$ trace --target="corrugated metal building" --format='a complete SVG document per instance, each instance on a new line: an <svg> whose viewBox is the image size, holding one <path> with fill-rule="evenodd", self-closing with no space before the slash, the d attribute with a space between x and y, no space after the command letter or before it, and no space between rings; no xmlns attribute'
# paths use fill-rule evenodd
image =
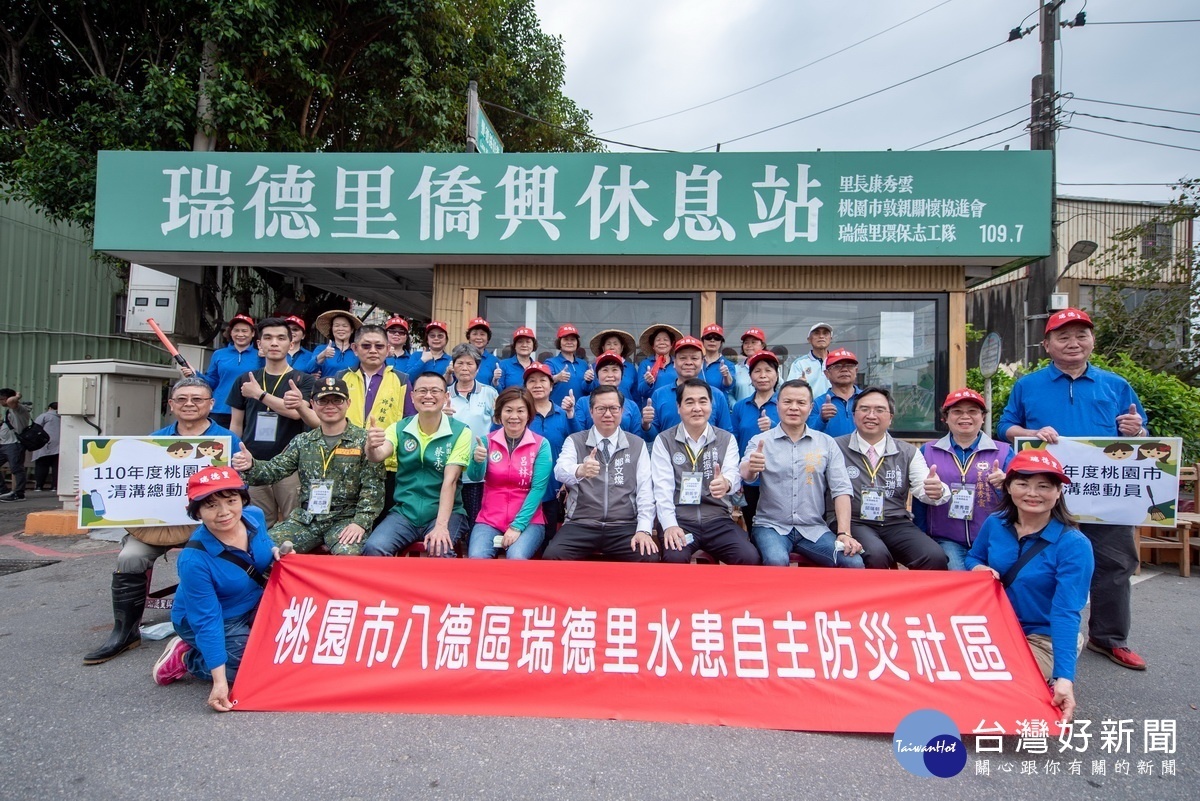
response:
<svg viewBox="0 0 1200 801"><path fill-rule="evenodd" d="M29 206L14 202L1 202L0 207L0 334L4 334L0 363L0 385L17 389L39 415L55 399L57 386L49 374L49 366L60 361L88 359L116 359L166 364L166 354L158 345L123 334L124 284L114 272L93 259L92 239L78 226L52 222Z"/></svg>
<svg viewBox="0 0 1200 801"><path fill-rule="evenodd" d="M1117 233L1152 221L1161 216L1167 204L1160 203L1075 197L1058 197L1055 213L1057 248L1053 256L1058 292L1067 294L1069 306L1091 310L1096 287L1103 287L1120 269L1118 262L1106 257L1106 253L1117 244L1113 237ZM1019 361L1026 351L1030 360L1042 356L1037 342L1026 343L1024 330L1027 266L1022 266L970 286L967 295L967 319L978 330L999 332L1003 340L1001 360L1005 363ZM1189 245L1193 236L1191 220L1170 225L1160 223L1140 242L1128 244L1140 249L1157 248L1170 252ZM1091 258L1067 268L1068 252L1073 244L1082 240L1094 241L1099 247ZM1187 281L1189 276L1167 271L1162 276L1163 284ZM968 365L977 364L978 344L969 349Z"/></svg>

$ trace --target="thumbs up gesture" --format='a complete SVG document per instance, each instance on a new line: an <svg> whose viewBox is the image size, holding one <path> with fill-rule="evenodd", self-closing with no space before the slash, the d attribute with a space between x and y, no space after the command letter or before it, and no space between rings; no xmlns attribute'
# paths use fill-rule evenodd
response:
<svg viewBox="0 0 1200 801"><path fill-rule="evenodd" d="M831 398L827 394L825 402L822 404L820 414L822 421L827 421L833 418L837 413L837 408L832 402Z"/></svg>
<svg viewBox="0 0 1200 801"><path fill-rule="evenodd" d="M588 383L592 382L595 377L595 371L590 365L584 374L584 381Z"/></svg>
<svg viewBox="0 0 1200 801"><path fill-rule="evenodd" d="M1144 422L1138 412L1135 404L1130 404L1127 412L1121 415L1116 418L1119 433L1123 436L1138 436L1142 431Z"/></svg>
<svg viewBox="0 0 1200 801"><path fill-rule="evenodd" d="M250 372L247 379L241 383L241 395L245 398L257 400L263 392L262 388L259 384L253 372Z"/></svg>
<svg viewBox="0 0 1200 801"><path fill-rule="evenodd" d="M655 412L651 400L647 399L646 404L642 411L642 426L644 430L649 430L655 418Z"/></svg>
<svg viewBox="0 0 1200 801"><path fill-rule="evenodd" d="M482 438L476 438L476 444L473 455L474 461L477 463L481 463L485 461L488 454L488 450Z"/></svg>
<svg viewBox="0 0 1200 801"><path fill-rule="evenodd" d="M240 443L240 450L232 457L230 464L233 469L239 472L243 472L252 468L254 460L252 455L247 449L244 443Z"/></svg>
<svg viewBox="0 0 1200 801"><path fill-rule="evenodd" d="M452 399L448 393L444 402L442 410L444 414L451 416L455 415L455 410L452 404Z"/></svg>
<svg viewBox="0 0 1200 801"><path fill-rule="evenodd" d="M498 386L502 378L503 374L501 367L497 364L494 370L492 375L491 382L494 386Z"/></svg>
<svg viewBox="0 0 1200 801"><path fill-rule="evenodd" d="M733 379L725 360L721 358L720 365L720 371L724 384L728 386L732 383Z"/></svg>
<svg viewBox="0 0 1200 801"><path fill-rule="evenodd" d="M1005 474L999 467L998 463L987 476L988 481L992 487L998 490L1002 488Z"/></svg>
<svg viewBox="0 0 1200 801"><path fill-rule="evenodd" d="M651 370L647 369L644 375L644 379L647 384L651 386L655 385L656 377Z"/></svg>
<svg viewBox="0 0 1200 801"><path fill-rule="evenodd" d="M289 388L285 393L283 397L285 408L290 410L297 409L304 405L303 394L293 379L288 379Z"/></svg>
<svg viewBox="0 0 1200 801"><path fill-rule="evenodd" d="M570 371L565 365L560 372L554 375L554 383L561 383L570 380Z"/></svg>
<svg viewBox="0 0 1200 801"><path fill-rule="evenodd" d="M765 442L760 439L756 448L750 455L747 462L748 466L752 472L757 474L765 471L766 463L764 450Z"/></svg>
<svg viewBox="0 0 1200 801"><path fill-rule="evenodd" d="M772 422L766 411L765 406L761 411L757 423L758 427L760 431L768 431L772 426Z"/></svg>
<svg viewBox="0 0 1200 801"><path fill-rule="evenodd" d="M561 407L568 417L573 419L575 406L576 401L573 394L573 390L569 390L562 402Z"/></svg>
<svg viewBox="0 0 1200 801"><path fill-rule="evenodd" d="M713 477L709 483L709 492L714 499L721 499L731 490L731 482L723 475L719 462L714 458L713 465Z"/></svg>
<svg viewBox="0 0 1200 801"><path fill-rule="evenodd" d="M937 501L943 496L943 485L937 474L937 465L932 465L924 482L924 490L925 494L930 500Z"/></svg>
<svg viewBox="0 0 1200 801"><path fill-rule="evenodd" d="M594 447L589 454L580 465L577 471L577 476L582 479L596 478L600 473L601 466L597 458L597 451Z"/></svg>
<svg viewBox="0 0 1200 801"><path fill-rule="evenodd" d="M369 451L377 451L383 448L387 444L385 431L377 425L375 418L373 416L369 418L366 441Z"/></svg>
<svg viewBox="0 0 1200 801"><path fill-rule="evenodd" d="M327 345L317 356L317 362L323 362L328 359L333 357L335 354L334 345L334 341L331 339Z"/></svg>

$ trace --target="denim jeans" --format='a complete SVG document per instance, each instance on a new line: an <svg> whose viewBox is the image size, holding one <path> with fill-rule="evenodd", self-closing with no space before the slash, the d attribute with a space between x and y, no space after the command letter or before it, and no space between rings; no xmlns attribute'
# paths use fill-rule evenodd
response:
<svg viewBox="0 0 1200 801"><path fill-rule="evenodd" d="M394 510L389 512L381 523L377 526L364 543L362 551L362 556L392 556L425 537L434 527L436 519L420 526L415 525L409 521L400 513ZM465 522L462 514L450 514L448 529L452 542L457 543L461 539ZM444 556L452 558L456 557L455 551L451 549Z"/></svg>
<svg viewBox="0 0 1200 801"><path fill-rule="evenodd" d="M966 571L965 557L969 550L962 544L952 540L935 537L933 539L941 546L948 559L948 570Z"/></svg>
<svg viewBox="0 0 1200 801"><path fill-rule="evenodd" d="M495 537L505 534L500 530L481 522L476 523L470 534L468 549L468 558L494 558L497 550L493 543ZM531 559L537 552L544 538L545 526L541 524L530 524L512 545L506 550L506 558L511 559Z"/></svg>
<svg viewBox="0 0 1200 801"><path fill-rule="evenodd" d="M772 528L756 525L753 529L753 539L761 555L764 565L787 566L790 560L789 553L795 552L804 556L820 566L827 567L864 568L862 556L848 556L835 550L836 536L830 531L825 531L816 542L809 541L797 529L792 528L787 535L781 535Z"/></svg>
<svg viewBox="0 0 1200 801"><path fill-rule="evenodd" d="M225 672L227 681L232 684L240 666L257 609L255 609L241 615L223 620L226 652ZM211 666L207 666L196 644L196 634L186 620L176 626L176 633L192 648L183 657L184 666L191 675L199 679L212 680Z"/></svg>

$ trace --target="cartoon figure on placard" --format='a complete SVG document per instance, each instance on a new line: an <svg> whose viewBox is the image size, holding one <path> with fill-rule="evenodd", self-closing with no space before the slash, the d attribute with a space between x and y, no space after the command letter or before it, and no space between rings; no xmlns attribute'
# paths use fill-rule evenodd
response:
<svg viewBox="0 0 1200 801"><path fill-rule="evenodd" d="M196 458L198 459L206 457L210 458L212 466L225 466L224 447L220 442L214 441L206 441L199 443L196 447Z"/></svg>
<svg viewBox="0 0 1200 801"><path fill-rule="evenodd" d="M1142 460L1146 459L1157 460L1159 465L1164 465L1168 463L1172 450L1168 444L1159 442L1141 444L1138 448L1137 460Z"/></svg>
<svg viewBox="0 0 1200 801"><path fill-rule="evenodd" d="M167 449L167 453L172 457L178 459L186 459L193 453L193 447L190 443L184 442L174 442Z"/></svg>
<svg viewBox="0 0 1200 801"><path fill-rule="evenodd" d="M1109 445L1104 448L1103 453L1110 458L1116 460L1126 460L1134 454L1134 449L1132 445L1124 442L1117 442Z"/></svg>
<svg viewBox="0 0 1200 801"><path fill-rule="evenodd" d="M1150 520L1156 522L1160 522L1174 520L1175 516L1175 501L1168 501L1160 504L1156 503L1151 486L1146 484L1145 488L1151 503L1147 510Z"/></svg>

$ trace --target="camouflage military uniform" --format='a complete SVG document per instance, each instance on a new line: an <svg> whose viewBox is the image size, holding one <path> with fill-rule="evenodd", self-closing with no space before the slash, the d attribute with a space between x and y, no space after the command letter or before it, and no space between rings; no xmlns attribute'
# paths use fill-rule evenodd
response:
<svg viewBox="0 0 1200 801"><path fill-rule="evenodd" d="M300 505L287 518L270 529L269 533L276 545L290 539L298 552L304 553L312 550L322 542L336 555L358 555L384 504L384 469L382 464L369 462L366 453L366 431L349 423L332 453L328 451L320 429L313 429L295 437L279 455L268 461L256 461L244 477L250 485L270 484L298 472L300 484ZM323 480L332 481L332 495L329 513L314 514L308 511L312 483ZM352 546L338 543L340 531L353 522L364 529L364 539Z"/></svg>

